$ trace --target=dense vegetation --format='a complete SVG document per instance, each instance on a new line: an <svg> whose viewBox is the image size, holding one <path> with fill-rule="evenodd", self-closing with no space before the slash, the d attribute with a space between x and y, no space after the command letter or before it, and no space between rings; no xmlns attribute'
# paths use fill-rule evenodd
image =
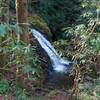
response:
<svg viewBox="0 0 100 100"><path fill-rule="evenodd" d="M62 100L100 100L100 2L97 0L58 0L4 0L0 0L0 96L5 99L8 98L11 100L35 100L32 98L39 96L38 99L42 99L47 97L47 100L54 100L54 98L62 96ZM52 43L61 57L69 60L75 62L72 66L69 73L69 77L67 81L68 84L63 84L63 82L59 83L65 87L55 88L50 87L44 82L47 80L48 74L47 70L50 66L50 60L47 56L44 51L42 51L40 46L36 40L31 36L29 29L30 27L38 30L44 34ZM60 98L56 100L61 100Z"/></svg>

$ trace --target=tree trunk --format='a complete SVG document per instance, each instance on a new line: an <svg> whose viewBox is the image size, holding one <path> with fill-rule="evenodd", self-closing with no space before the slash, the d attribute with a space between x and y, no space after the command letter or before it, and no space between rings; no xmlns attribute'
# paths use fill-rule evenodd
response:
<svg viewBox="0 0 100 100"><path fill-rule="evenodd" d="M20 35L20 39L23 41L28 44L29 42L29 38L28 25L28 17L27 19L28 15L28 7L27 6L28 0L16 0L16 11L17 23L21 28L23 33Z"/></svg>
<svg viewBox="0 0 100 100"><path fill-rule="evenodd" d="M16 0L16 16L18 27L19 25L22 30L22 34L20 34L20 40L21 40L27 44L28 46L29 42L29 38L28 23L28 7L27 6L28 0ZM23 75L19 76L21 72L20 73L20 68L17 68L16 73L16 77L17 85L22 88L25 88L26 86L26 85L23 79ZM22 64L25 66L29 65L29 62L25 59L27 58L22 57L21 60L22 58Z"/></svg>

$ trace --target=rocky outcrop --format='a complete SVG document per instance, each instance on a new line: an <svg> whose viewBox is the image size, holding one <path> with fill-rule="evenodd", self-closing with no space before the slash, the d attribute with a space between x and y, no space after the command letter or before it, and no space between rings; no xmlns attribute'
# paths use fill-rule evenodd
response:
<svg viewBox="0 0 100 100"><path fill-rule="evenodd" d="M46 36L47 36L47 37L49 40L52 36L52 34L48 26L43 19L42 20L39 16L35 15L31 15L31 17L29 17L29 23L31 23L31 27L36 29L42 33Z"/></svg>

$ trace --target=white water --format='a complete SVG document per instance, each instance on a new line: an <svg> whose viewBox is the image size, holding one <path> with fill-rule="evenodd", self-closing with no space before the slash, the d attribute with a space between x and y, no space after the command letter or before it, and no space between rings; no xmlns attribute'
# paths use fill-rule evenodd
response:
<svg viewBox="0 0 100 100"><path fill-rule="evenodd" d="M72 62L63 59L60 57L54 48L51 44L41 33L34 29L31 29L32 35L37 39L41 46L46 52L50 58L50 59L52 63L53 70L57 71L58 72L62 72L67 73L67 68L68 70L69 64Z"/></svg>

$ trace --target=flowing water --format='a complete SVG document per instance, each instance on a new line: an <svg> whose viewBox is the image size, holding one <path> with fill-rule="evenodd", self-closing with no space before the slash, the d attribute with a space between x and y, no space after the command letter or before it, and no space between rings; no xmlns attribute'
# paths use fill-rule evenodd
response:
<svg viewBox="0 0 100 100"><path fill-rule="evenodd" d="M72 62L62 59L51 44L40 32L34 29L31 29L31 32L33 36L37 39L41 46L45 51L48 55L49 56L52 63L53 70L57 72L67 73L70 66L70 62L71 64Z"/></svg>

